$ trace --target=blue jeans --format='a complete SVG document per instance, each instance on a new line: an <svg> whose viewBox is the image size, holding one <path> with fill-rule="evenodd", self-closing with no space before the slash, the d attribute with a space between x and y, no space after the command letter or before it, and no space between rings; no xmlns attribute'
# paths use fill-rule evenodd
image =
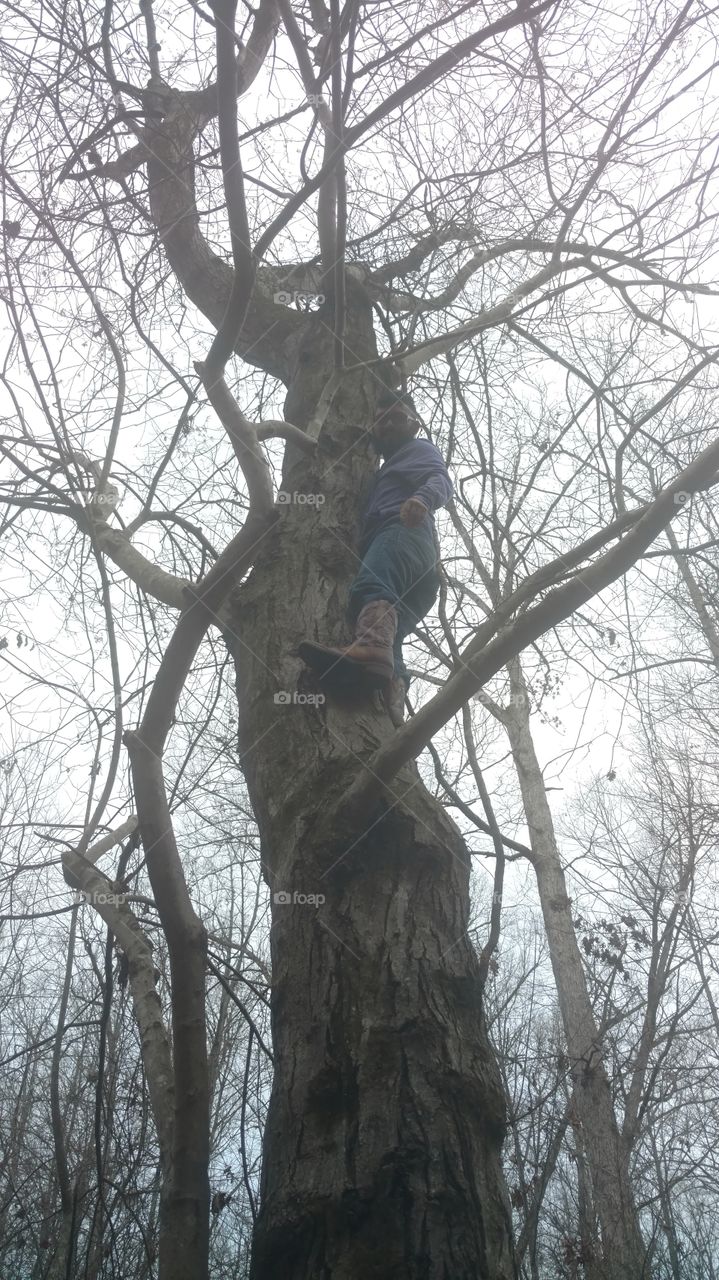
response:
<svg viewBox="0 0 719 1280"><path fill-rule="evenodd" d="M397 606L398 626L393 651L396 673L409 685L409 678L402 654L402 641L413 631L435 602L439 589L439 576L433 530L429 522L415 529L406 528L397 521L380 530L364 553L360 569L350 588L348 611L350 620L354 623L364 605L376 600L386 600Z"/></svg>

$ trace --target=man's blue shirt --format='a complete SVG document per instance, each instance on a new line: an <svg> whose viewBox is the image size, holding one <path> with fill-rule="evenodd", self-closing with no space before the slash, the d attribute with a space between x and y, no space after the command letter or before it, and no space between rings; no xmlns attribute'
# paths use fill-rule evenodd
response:
<svg viewBox="0 0 719 1280"><path fill-rule="evenodd" d="M401 506L409 498L417 498L427 507L428 513L420 527L431 531L434 522L433 513L448 502L453 493L453 487L443 458L436 446L424 438L415 438L403 445L384 462L374 477L362 517L360 533L360 553L364 553L378 532L387 525L398 520Z"/></svg>

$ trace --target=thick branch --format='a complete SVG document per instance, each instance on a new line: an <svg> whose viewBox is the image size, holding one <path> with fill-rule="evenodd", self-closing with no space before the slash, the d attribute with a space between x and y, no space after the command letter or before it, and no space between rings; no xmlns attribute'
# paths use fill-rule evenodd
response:
<svg viewBox="0 0 719 1280"><path fill-rule="evenodd" d="M90 472L94 477L97 487L92 500L86 507L76 509L75 517L79 526L85 528L100 550L108 556L142 591L173 608L182 609L186 603L186 589L189 585L188 581L157 566L142 553L135 548L127 535L109 524L104 514L112 511L119 501L119 492L108 480L102 481L100 464L78 451L68 455L76 465Z"/></svg>
<svg viewBox="0 0 719 1280"><path fill-rule="evenodd" d="M162 1235L161 1275L189 1274L184 1242L192 1252L190 1264L199 1280L205 1274L208 1251L210 1087L207 1056L205 984L207 933L192 903L174 833L163 770L163 753L179 698L205 631L239 575L247 570L275 517L269 470L254 431L234 401L222 377L202 369L209 397L228 429L246 480L250 503L246 522L202 581L187 593L189 598L160 665L139 730L126 735L142 839L149 875L169 953L171 980L175 1110L171 1174L165 1208L170 1229Z"/></svg>
<svg viewBox="0 0 719 1280"><path fill-rule="evenodd" d="M256 429L257 439L262 440L276 438L284 439L287 443L291 443L305 453L310 455L316 452L317 442L313 439L302 429L292 424L279 420L268 419L259 424Z"/></svg>
<svg viewBox="0 0 719 1280"><path fill-rule="evenodd" d="M510 238L490 248L477 250L459 270L444 291L433 298L423 298L411 293L398 294L394 289L383 291L393 311L407 310L412 311L442 310L455 299L470 277L484 266L509 254L519 252L526 254L557 254L557 245L555 241L528 236ZM683 281L674 281L662 275L641 256L579 241L565 241L561 246L561 254L571 254L586 260L599 257L619 266L625 266L646 276L647 281L675 292L712 295L717 292L711 286ZM373 292L372 285L390 285L394 277L418 270L424 258L443 244L456 240L476 240L480 238L477 230L470 227L457 227L451 224L447 228L422 238L403 260L393 265L384 266L368 275L366 285Z"/></svg>
<svg viewBox="0 0 719 1280"><path fill-rule="evenodd" d="M99 548L144 592L172 608L181 609L186 602L186 590L190 585L188 581L172 574L154 564L133 546L132 542L120 531L112 527L104 520L93 516L87 520Z"/></svg>
<svg viewBox="0 0 719 1280"><path fill-rule="evenodd" d="M700 586L692 571L687 557L683 555L672 529L668 529L667 533L669 544L695 610L700 627L716 668L719 669L719 633L708 609Z"/></svg>
<svg viewBox="0 0 719 1280"><path fill-rule="evenodd" d="M136 815L132 814L121 825L94 843L84 854L85 861L95 864L101 856L130 835L137 829L137 820Z"/></svg>
<svg viewBox="0 0 719 1280"><path fill-rule="evenodd" d="M583 264L583 260L548 264L519 286L499 304L482 312L479 316L404 353L393 358L393 363L406 377L414 372L423 364L439 355L448 353L461 343L473 337L478 333L505 321L510 317L515 307L531 293L553 277Z"/></svg>
<svg viewBox="0 0 719 1280"><path fill-rule="evenodd" d="M250 503L250 513L256 516L260 513L269 514L273 504L273 491L268 465L258 442L258 437L252 423L245 417L223 378L217 376L214 367L197 362L195 368L202 378L210 401L227 432L246 481Z"/></svg>
<svg viewBox="0 0 719 1280"><path fill-rule="evenodd" d="M206 362L207 369L220 376L243 331L253 292L255 279L255 261L252 254L237 125L237 66L234 52L235 42L235 20L237 0L214 0L216 24L217 92L221 165L234 268L233 282L226 312L214 338Z"/></svg>
<svg viewBox="0 0 719 1280"><path fill-rule="evenodd" d="M158 1138L162 1166L167 1171L171 1162L173 1122L173 1072L170 1047L155 979L155 968L151 945L124 896L109 879L92 865L95 860L137 826L134 814L127 822L94 845L84 857L73 850L63 854L63 868L67 881L78 888L87 903L93 907L109 927L127 957L130 986L135 1014L140 1032L143 1060Z"/></svg>
<svg viewBox="0 0 719 1280"><path fill-rule="evenodd" d="M462 653L462 664L442 690L366 762L366 767L346 796L332 822L348 822L355 825L373 810L385 786L406 762L416 757L435 733L513 657L548 630L557 625L629 569L678 512L686 494L702 490L719 466L719 440L704 450L647 508L620 542L563 585L552 590L539 603L497 630L497 618L503 621L527 598L530 581L529 597L534 598L540 588L541 570L519 588L483 627ZM585 543L609 540L623 524L619 519Z"/></svg>
<svg viewBox="0 0 719 1280"><path fill-rule="evenodd" d="M211 251L200 229L200 219L195 196L195 165L193 149L196 138L218 109L217 85L199 94L170 93L168 113L154 129L147 128L143 143L149 153L148 168L150 204L153 220L174 273L190 300L220 330L228 313L236 275L230 266ZM250 363L287 382L293 367L287 348L302 328L302 317L287 307L274 303L260 280L233 349ZM275 0L261 0L243 59L235 68L237 93L243 93L253 81L271 45L279 23ZM242 280L237 287L244 290L246 282Z"/></svg>

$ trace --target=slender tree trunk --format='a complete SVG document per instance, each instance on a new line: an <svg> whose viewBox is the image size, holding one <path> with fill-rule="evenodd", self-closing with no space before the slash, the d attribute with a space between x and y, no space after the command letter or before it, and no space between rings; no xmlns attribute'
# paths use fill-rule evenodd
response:
<svg viewBox="0 0 719 1280"><path fill-rule="evenodd" d="M554 1173L565 1140L571 1104L570 1100L564 1115L558 1123L540 1175L540 1181L534 1188L521 1231L517 1239L515 1251L518 1266L522 1264L526 1255L528 1259L533 1280L540 1280L537 1256L539 1224L547 1187Z"/></svg>
<svg viewBox="0 0 719 1280"><path fill-rule="evenodd" d="M579 1240L581 1249L582 1280L606 1280L606 1272L603 1263L602 1252L598 1236L591 1175L582 1139L581 1124L575 1132L576 1147L575 1151L577 1174Z"/></svg>
<svg viewBox="0 0 719 1280"><path fill-rule="evenodd" d="M171 1152L163 1182L159 1228L159 1280L205 1280L208 1275L209 1234L209 1084L206 1037L206 989L207 934L195 912L182 874L161 772L161 750L147 711L140 732L125 735L130 755L138 814L149 874L167 942L171 973L173 1069L173 1112Z"/></svg>
<svg viewBox="0 0 719 1280"><path fill-rule="evenodd" d="M275 696L316 693L292 651L301 637L342 638L347 588L356 567L356 528L360 493L373 465L363 433L372 416L377 380L365 369L345 378L330 410L316 458L288 457L283 486L288 494L320 495L321 502L290 501L233 604L232 630L238 682L242 760L261 832L265 874L273 895L272 953L275 1074L266 1130L260 1210L254 1240L252 1280L371 1280L376 1277L471 1280L507 1280L514 1275L510 1216L500 1162L506 1102L482 1015L477 956L468 936L470 857L458 831L409 766L393 783L393 796L357 830L336 829L328 816L373 749L393 730L387 715L365 701L355 706L275 701ZM310 319L286 405L287 419L305 425L332 370L332 337L320 316ZM371 308L349 279L346 348L358 362L374 355ZM276 895L322 895L323 903L277 900Z"/></svg>
<svg viewBox="0 0 719 1280"><path fill-rule="evenodd" d="M49 1273L51 1280L58 1280L73 1270L77 1231L77 1194L70 1175L66 1143L66 1119L63 1112L60 1085L61 1062L63 1051L63 1041L75 956L78 909L72 908L63 986L57 1020L56 1036L53 1051L50 1081L50 1103L56 1174L60 1196L61 1216L52 1264Z"/></svg>
<svg viewBox="0 0 719 1280"><path fill-rule="evenodd" d="M512 700L505 721L518 776L535 862L538 889L570 1061L576 1110L581 1126L581 1143L590 1169L593 1199L601 1227L605 1280L639 1280L646 1275L645 1252L629 1177L629 1153L618 1129L608 1076L603 1064L599 1030L595 1021L571 914L571 906L542 775L530 731L527 691L519 658L509 664Z"/></svg>
<svg viewBox="0 0 719 1280"><path fill-rule="evenodd" d="M671 1196L668 1190L665 1171L659 1151L657 1147L655 1134L652 1130L651 1137L651 1144L662 1223L668 1251L672 1280L682 1280L682 1268L679 1250L679 1244L672 1211Z"/></svg>

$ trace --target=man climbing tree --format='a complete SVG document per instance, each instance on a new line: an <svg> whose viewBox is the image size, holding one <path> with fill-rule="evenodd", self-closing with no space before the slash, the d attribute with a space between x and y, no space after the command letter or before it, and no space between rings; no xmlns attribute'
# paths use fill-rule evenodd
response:
<svg viewBox="0 0 719 1280"><path fill-rule="evenodd" d="M392 722L398 727L403 721L404 703L410 680L402 655L402 642L431 609L439 590L437 537L432 514L452 496L452 484L440 452L428 439L415 439L421 423L411 396L388 390L378 396L378 415L372 429L373 446L385 460L374 479L362 516L359 549L362 562L349 594L349 617L355 624L355 642L342 650L305 641L299 647L300 656L316 671L324 687L335 693L376 687L382 690Z"/></svg>

